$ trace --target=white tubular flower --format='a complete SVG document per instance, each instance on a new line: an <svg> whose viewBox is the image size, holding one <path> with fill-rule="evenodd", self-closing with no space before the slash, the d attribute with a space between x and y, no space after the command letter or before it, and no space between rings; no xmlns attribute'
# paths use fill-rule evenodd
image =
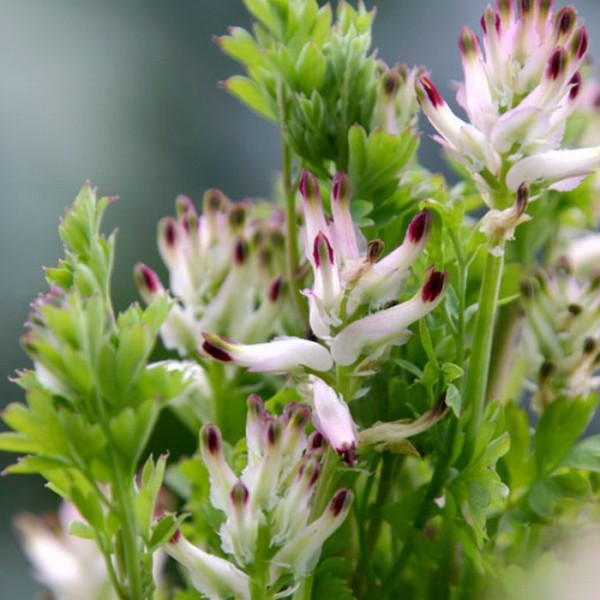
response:
<svg viewBox="0 0 600 600"><path fill-rule="evenodd" d="M24 550L35 569L35 578L43 585L49 589L56 600L80 600L85 597L94 600L116 600L117 596L112 587L102 555L94 542L69 535L68 530L71 521L83 520L71 503L63 503L58 514L58 520L55 527L50 526L48 521L26 514L17 515L14 523Z"/></svg>
<svg viewBox="0 0 600 600"><path fill-rule="evenodd" d="M267 343L245 345L234 342L213 334L203 333L204 341L201 350L204 355L220 362L245 367L252 372L279 373L287 372L302 366L318 371L327 371L333 367L333 360L328 350L318 343L294 337L283 337L277 338Z"/></svg>
<svg viewBox="0 0 600 600"><path fill-rule="evenodd" d="M223 453L223 448L221 434L218 428L211 424L207 424L202 427L200 434L200 448L203 460L209 473L211 488L211 502L215 508L226 511L229 505L229 495L231 490L237 481L237 478L225 460Z"/></svg>
<svg viewBox="0 0 600 600"><path fill-rule="evenodd" d="M336 363L344 366L353 364L365 349L377 349L388 344L402 344L410 337L409 326L433 310L441 301L447 281L447 273L431 270L425 283L419 292L410 300L368 316L351 323L335 336L332 343L331 352Z"/></svg>
<svg viewBox="0 0 600 600"><path fill-rule="evenodd" d="M165 547L166 552L185 567L196 590L203 594L211 600L219 600L230 597L242 600L250 600L249 577L228 561L208 553L193 545L178 531Z"/></svg>
<svg viewBox="0 0 600 600"><path fill-rule="evenodd" d="M192 354L202 342L201 331L207 331L229 336L235 334L240 341L250 343L262 341L280 329L279 314L282 308L285 289L282 276L285 270L284 259L281 255L283 214L270 204L245 201L235 204L231 202L218 190L209 190L204 197L204 214L199 215L190 199L182 196L176 200L177 217L166 217L160 222L158 230L158 244L161 256L169 271L169 289L176 300L161 332L166 347L176 349L182 357ZM140 265L135 270L135 279L143 299L148 302L158 295L167 293L155 274L147 267Z"/></svg>
<svg viewBox="0 0 600 600"><path fill-rule="evenodd" d="M337 394L330 386L317 377L312 377L313 404L314 408L313 419L314 424L335 451L344 459L347 464L352 465L356 463L356 449L359 438L358 429L353 419L348 406L342 397Z"/></svg>
<svg viewBox="0 0 600 600"><path fill-rule="evenodd" d="M279 417L270 416L258 395L248 398L247 440L248 444L248 462L238 479L223 457L220 431L215 426L206 424L201 431L201 453L210 475L211 501L226 517L220 529L221 547L230 560L217 557L193 546L178 532L168 545L167 552L186 568L196 589L210 598L248 598L250 579L258 562L264 561L265 547L277 558L272 563L270 586L273 597L283 597L314 569L324 541L341 525L347 515L352 497L349 491L339 490L322 516L310 523L312 499L322 466L324 440L320 433L315 432L308 438L305 432L311 418L311 410L306 406L290 402ZM282 590L277 584L288 587Z"/></svg>
<svg viewBox="0 0 600 600"><path fill-rule="evenodd" d="M314 273L314 282L312 288L303 292L309 299L309 320L313 334L328 343L345 323L349 321L360 307L365 306L370 309L376 309L397 298L404 280L411 266L423 250L427 240L431 222L431 215L425 210L416 215L409 224L403 244L379 261L384 246L378 239L366 245L353 223L350 212L350 188L347 176L338 172L333 179L331 202L332 221L328 223L324 213L318 192L318 183L315 177L305 171L302 176L301 192L304 200L305 220L305 251Z"/></svg>
<svg viewBox="0 0 600 600"><path fill-rule="evenodd" d="M342 489L336 492L322 516L305 528L301 535L297 536L293 541L282 548L272 559L271 580L275 580L282 569L292 570L299 579L308 576L315 567L320 555L323 543L341 526L347 516L353 500L353 495L351 491Z"/></svg>
<svg viewBox="0 0 600 600"><path fill-rule="evenodd" d="M540 191L549 186L575 187L581 179L600 167L600 150L593 148L573 154L557 152L563 138L566 121L578 106L582 80L579 70L587 51L588 41L586 28L577 26L577 15L573 8L564 8L552 15L550 0L502 0L497 3L497 11L489 6L481 20L483 32L483 49L472 30L463 27L459 40L464 79L457 92L457 100L466 113L469 121L463 121L452 112L428 77L423 75L416 81L417 96L423 111L439 134L438 140L452 157L466 165L486 203L490 208L506 209L506 191L515 191L523 181Z"/></svg>

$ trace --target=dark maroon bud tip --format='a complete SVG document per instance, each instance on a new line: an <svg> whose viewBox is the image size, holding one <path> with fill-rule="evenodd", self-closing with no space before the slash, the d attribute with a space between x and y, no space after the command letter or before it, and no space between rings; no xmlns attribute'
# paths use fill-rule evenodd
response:
<svg viewBox="0 0 600 600"><path fill-rule="evenodd" d="M208 355L212 358L221 362L231 362L233 359L231 355L225 350L207 339L202 345L202 350Z"/></svg>
<svg viewBox="0 0 600 600"><path fill-rule="evenodd" d="M334 201L340 202L349 200L350 194L349 178L345 173L341 172L337 172L333 178L332 189L332 197Z"/></svg>
<svg viewBox="0 0 600 600"><path fill-rule="evenodd" d="M558 36L563 36L571 31L575 24L576 18L576 14L572 7L566 7L561 9L556 16L556 31Z"/></svg>
<svg viewBox="0 0 600 600"><path fill-rule="evenodd" d="M234 249L234 260L237 265L243 265L247 260L249 252L249 248L247 242L240 238L237 242Z"/></svg>
<svg viewBox="0 0 600 600"><path fill-rule="evenodd" d="M419 243L428 232L431 222L431 214L426 210L424 210L415 216L409 225L407 232L408 237L411 242L415 244Z"/></svg>
<svg viewBox="0 0 600 600"><path fill-rule="evenodd" d="M568 312L573 316L577 316L581 314L583 310L582 306L578 304L572 303L567 308Z"/></svg>
<svg viewBox="0 0 600 600"><path fill-rule="evenodd" d="M316 181L314 177L308 170L304 169L301 174L299 185L299 190L304 199L312 199L315 195Z"/></svg>
<svg viewBox="0 0 600 600"><path fill-rule="evenodd" d="M487 34L487 27L486 20L486 16L485 14L481 17L480 21L480 25L482 30L484 34Z"/></svg>
<svg viewBox="0 0 600 600"><path fill-rule="evenodd" d="M246 506L249 500L249 493L248 489L240 479L234 485L231 490L230 494L230 498L233 505L239 507Z"/></svg>
<svg viewBox="0 0 600 600"><path fill-rule="evenodd" d="M380 258L384 251L385 245L383 241L379 239L375 239L368 242L367 248L366 259L368 263L374 264Z"/></svg>
<svg viewBox="0 0 600 600"><path fill-rule="evenodd" d="M184 215L190 212L195 212L195 208L190 198L184 195L178 195L175 201L176 214L180 215Z"/></svg>
<svg viewBox="0 0 600 600"><path fill-rule="evenodd" d="M142 263L138 263L136 267L136 271L138 274L140 286L141 285L146 288L149 292L153 294L158 292L160 287L158 278L154 272L148 267Z"/></svg>
<svg viewBox="0 0 600 600"><path fill-rule="evenodd" d="M327 237L321 232L319 232L314 241L313 248L313 257L316 268L319 268L323 259L328 259L330 264L334 264L334 258L333 249Z"/></svg>
<svg viewBox="0 0 600 600"><path fill-rule="evenodd" d="M585 54L587 50L588 46L588 36L587 31L585 27L581 27L575 34L572 41L571 46L572 52L578 60L582 58Z"/></svg>
<svg viewBox="0 0 600 600"><path fill-rule="evenodd" d="M395 96L402 83L400 73L397 71L392 69L384 73L382 78L383 80L383 88L385 95L391 98Z"/></svg>
<svg viewBox="0 0 600 600"><path fill-rule="evenodd" d="M169 218L165 221L164 230L164 237L167 244L171 249L176 245L177 241L177 227L176 223L174 219Z"/></svg>
<svg viewBox="0 0 600 600"><path fill-rule="evenodd" d="M275 420L271 420L267 428L267 440L270 445L274 445L280 440L281 436L281 424Z"/></svg>
<svg viewBox="0 0 600 600"><path fill-rule="evenodd" d="M217 455L221 450L221 438L220 433L217 427L209 424L204 427L202 432L203 436L203 441L206 448L211 455Z"/></svg>
<svg viewBox="0 0 600 600"><path fill-rule="evenodd" d="M286 408L286 412L290 426L292 426L302 430L307 426L311 418L311 413L307 406L297 403L290 403Z"/></svg>
<svg viewBox="0 0 600 600"><path fill-rule="evenodd" d="M212 38L213 43L220 47L222 46L224 36L221 36L213 35Z"/></svg>
<svg viewBox="0 0 600 600"><path fill-rule="evenodd" d="M578 96L581 90L582 80L582 76L578 70L572 77L569 83L570 84L569 99L574 101Z"/></svg>
<svg viewBox="0 0 600 600"><path fill-rule="evenodd" d="M224 194L219 190L215 188L211 188L204 193L203 200L204 213L211 212L217 212L223 209L226 203Z"/></svg>
<svg viewBox="0 0 600 600"><path fill-rule="evenodd" d="M335 494L330 503L330 508L332 512L334 517L337 517L344 509L350 497L349 491L345 489L341 489Z"/></svg>
<svg viewBox="0 0 600 600"><path fill-rule="evenodd" d="M462 54L466 56L472 55L478 48L478 42L476 37L472 31L467 27L463 27L460 34L459 39L459 48Z"/></svg>
<svg viewBox="0 0 600 600"><path fill-rule="evenodd" d="M262 418L264 411L264 403L261 397L256 394L253 394L248 397L248 409L251 414L256 418Z"/></svg>
<svg viewBox="0 0 600 600"><path fill-rule="evenodd" d="M174 544L178 543L181 538L181 531L178 529L177 529L170 539L169 542L170 544Z"/></svg>
<svg viewBox="0 0 600 600"><path fill-rule="evenodd" d="M567 59L567 54L564 48L559 47L555 49L550 58L548 62L546 73L550 79L556 80L566 67Z"/></svg>
<svg viewBox="0 0 600 600"><path fill-rule="evenodd" d="M590 337L588 337L584 340L583 349L583 354L587 355L591 354L595 352L597 347L597 343L595 339Z"/></svg>
<svg viewBox="0 0 600 600"><path fill-rule="evenodd" d="M573 266L570 260L567 256L562 256L557 259L556 266L556 273L558 276L565 277L571 276L573 273Z"/></svg>
<svg viewBox="0 0 600 600"><path fill-rule="evenodd" d="M267 296L270 302L274 303L281 298L284 286L284 282L283 277L279 276L271 283L268 289Z"/></svg>
<svg viewBox="0 0 600 600"><path fill-rule="evenodd" d="M438 271L432 270L427 280L422 289L421 297L423 302L433 302L443 293L447 280L447 273L444 271Z"/></svg>
<svg viewBox="0 0 600 600"><path fill-rule="evenodd" d="M515 206L519 215L522 215L526 210L529 199L529 189L527 184L524 180L518 187L516 201Z"/></svg>
<svg viewBox="0 0 600 600"><path fill-rule="evenodd" d="M443 106L444 101L439 92L431 80L426 76L424 75L420 77L419 81L421 85L426 93L430 102L434 108L439 106Z"/></svg>
<svg viewBox="0 0 600 600"><path fill-rule="evenodd" d="M311 435L308 441L308 450L316 450L320 449L324 447L325 441L323 436L320 432L316 431L311 434Z"/></svg>
<svg viewBox="0 0 600 600"><path fill-rule="evenodd" d="M244 226L247 216L247 207L243 204L235 204L230 210L228 216L228 220L231 227L235 229L238 229Z"/></svg>
<svg viewBox="0 0 600 600"><path fill-rule="evenodd" d="M357 461L356 447L354 443L350 445L346 444L337 451L340 456L348 466L352 466L356 465Z"/></svg>

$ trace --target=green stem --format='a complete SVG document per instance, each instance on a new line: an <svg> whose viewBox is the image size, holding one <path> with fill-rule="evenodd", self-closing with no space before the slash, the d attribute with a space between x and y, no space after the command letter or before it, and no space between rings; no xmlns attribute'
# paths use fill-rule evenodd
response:
<svg viewBox="0 0 600 600"><path fill-rule="evenodd" d="M301 283L298 277L299 262L295 191L292 181L292 159L290 150L286 140L286 113L283 92L280 85L278 92L278 110L280 119L282 166L282 176L286 207L286 259L288 284L292 300L303 324L307 322L308 316L308 310L301 294Z"/></svg>
<svg viewBox="0 0 600 600"><path fill-rule="evenodd" d="M143 585L141 574L141 566L138 555L138 540L139 536L137 518L135 512L135 490L133 482L133 476L129 477L118 466L115 475L115 483L113 487L114 495L120 510L121 520L121 529L118 535L123 550L125 573L129 600L143 600L144 596Z"/></svg>
<svg viewBox="0 0 600 600"><path fill-rule="evenodd" d="M494 254L491 250L492 246L488 246L479 297L479 303L465 384L464 403L466 409L470 411L469 421L466 426L465 449L464 457L468 460L473 449L475 438L482 421L486 403L490 361L500 285L502 276L504 261L504 243L496 242Z"/></svg>

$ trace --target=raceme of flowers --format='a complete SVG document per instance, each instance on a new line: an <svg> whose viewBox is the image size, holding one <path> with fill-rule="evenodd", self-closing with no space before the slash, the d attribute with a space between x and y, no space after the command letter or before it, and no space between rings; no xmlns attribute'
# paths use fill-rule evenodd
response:
<svg viewBox="0 0 600 600"><path fill-rule="evenodd" d="M450 109L427 74L417 80L417 93L422 110L439 134L436 138L452 158L466 165L486 203L492 208L503 209L507 207L507 190L514 192L524 182L538 191L549 186L564 190L575 188L581 180L600 166L600 147L560 150L567 120L577 108L582 84L581 70L588 46L588 35L585 27L578 25L576 11L569 6L553 14L549 0L522 1L499 0L495 9L488 7L481 20L483 45L469 28L463 28L459 40L464 78L458 90L457 101L467 114L468 121L462 120Z"/></svg>

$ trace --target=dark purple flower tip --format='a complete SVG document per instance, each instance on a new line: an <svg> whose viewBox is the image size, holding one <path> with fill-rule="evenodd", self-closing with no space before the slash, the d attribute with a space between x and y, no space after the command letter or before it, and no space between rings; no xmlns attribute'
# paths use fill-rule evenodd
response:
<svg viewBox="0 0 600 600"><path fill-rule="evenodd" d="M383 241L379 239L369 241L367 246L366 261L372 264L376 262L380 258L384 251L385 245Z"/></svg>
<svg viewBox="0 0 600 600"><path fill-rule="evenodd" d="M556 80L564 71L567 65L567 53L565 49L561 47L554 50L548 61L546 72L546 76L551 79Z"/></svg>
<svg viewBox="0 0 600 600"><path fill-rule="evenodd" d="M434 302L444 291L447 282L448 274L444 271L436 271L432 269L427 280L422 288L421 297L423 302Z"/></svg>
<svg viewBox="0 0 600 600"><path fill-rule="evenodd" d="M202 345L202 349L207 355L216 360L222 362L230 362L234 359L226 350L216 344L205 336L205 340Z"/></svg>
<svg viewBox="0 0 600 600"><path fill-rule="evenodd" d="M467 27L463 27L460 34L459 39L458 45L461 52L463 56L468 57L474 56L478 52L479 48L479 44L477 38L471 29Z"/></svg>
<svg viewBox="0 0 600 600"><path fill-rule="evenodd" d="M330 265L334 263L334 256L333 249L327 237L321 232L319 232L314 241L313 248L313 257L316 268L319 268L322 260L328 260Z"/></svg>
<svg viewBox="0 0 600 600"><path fill-rule="evenodd" d="M574 35L571 44L571 49L572 53L578 60L582 58L585 54L588 48L589 39L588 38L587 30L585 27L581 27Z"/></svg>
<svg viewBox="0 0 600 600"><path fill-rule="evenodd" d="M395 97L402 83L401 75L398 71L394 69L390 69L383 74L382 79L384 93L387 97L391 98Z"/></svg>
<svg viewBox="0 0 600 600"><path fill-rule="evenodd" d="M349 178L345 173L341 172L337 172L333 178L332 189L332 197L334 201L339 202L344 202L349 201L350 195L350 189Z"/></svg>
<svg viewBox="0 0 600 600"><path fill-rule="evenodd" d="M535 280L531 278L521 281L520 288L521 294L525 299L529 299L533 298L535 294L536 288Z"/></svg>
<svg viewBox="0 0 600 600"><path fill-rule="evenodd" d="M269 423L268 423L266 435L267 435L267 442L272 446L276 445L280 441L281 437L282 431L281 423L275 419L271 419Z"/></svg>
<svg viewBox="0 0 600 600"><path fill-rule="evenodd" d="M221 452L221 437L219 429L215 426L211 424L203 426L202 433L202 441L204 446L209 453L214 456Z"/></svg>
<svg viewBox="0 0 600 600"><path fill-rule="evenodd" d="M192 212L196 212L193 204L190 198L184 195L178 195L175 201L175 207L177 216L182 216L188 213Z"/></svg>
<svg viewBox="0 0 600 600"><path fill-rule="evenodd" d="M330 509L334 517L337 517L346 507L352 499L351 493L346 489L342 489L337 491L330 502Z"/></svg>
<svg viewBox="0 0 600 600"><path fill-rule="evenodd" d="M439 92L431 80L426 76L424 75L419 78L419 82L426 94L430 102L434 108L444 105L444 101Z"/></svg>
<svg viewBox="0 0 600 600"><path fill-rule="evenodd" d="M135 268L135 281L139 288L144 288L153 294L157 293L160 288L160 283L156 274L148 267L142 263L138 263Z"/></svg>
<svg viewBox="0 0 600 600"><path fill-rule="evenodd" d="M574 100L578 97L580 90L581 92L582 80L582 76L578 70L572 77L569 83L570 87L569 94L569 99Z"/></svg>
<svg viewBox="0 0 600 600"><path fill-rule="evenodd" d="M583 349L583 355L588 355L596 352L597 346L597 342L594 338L590 337L588 337L584 340Z"/></svg>
<svg viewBox="0 0 600 600"><path fill-rule="evenodd" d="M518 214L520 216L524 213L527 207L529 199L529 189L526 181L524 181L518 187L515 206Z"/></svg>
<svg viewBox="0 0 600 600"><path fill-rule="evenodd" d="M583 310L582 306L580 304L572 303L568 305L567 309L569 313L573 316L577 316L581 314Z"/></svg>
<svg viewBox="0 0 600 600"><path fill-rule="evenodd" d="M289 426L301 430L305 429L311 418L311 412L305 405L294 402L287 404L284 412Z"/></svg>
<svg viewBox="0 0 600 600"><path fill-rule="evenodd" d="M319 478L321 471L319 466L318 463L314 463L314 468L308 483L309 490L310 489L315 485Z"/></svg>
<svg viewBox="0 0 600 600"><path fill-rule="evenodd" d="M282 297L282 293L284 289L284 279L280 276L273 280L270 285L267 292L267 296L270 302L274 303L278 301Z"/></svg>
<svg viewBox="0 0 600 600"><path fill-rule="evenodd" d="M305 201L308 200L313 200L317 197L318 189L318 183L315 177L306 169L302 171L299 184L299 190Z"/></svg>
<svg viewBox="0 0 600 600"><path fill-rule="evenodd" d="M576 11L571 7L564 7L555 15L555 24L554 26L557 38L566 37L571 32L575 25L576 21Z"/></svg>
<svg viewBox="0 0 600 600"><path fill-rule="evenodd" d="M324 447L325 441L323 435L318 431L314 431L310 436L307 445L309 451L319 450Z"/></svg>
<svg viewBox="0 0 600 600"><path fill-rule="evenodd" d="M351 444L346 444L340 448L336 450L339 455L344 461L348 466L352 466L356 465L357 461L356 447L355 442Z"/></svg>
<svg viewBox="0 0 600 600"><path fill-rule="evenodd" d="M239 203L232 206L228 214L228 221L230 226L235 230L241 229L245 225L248 213L247 206L241 203Z"/></svg>
<svg viewBox="0 0 600 600"><path fill-rule="evenodd" d="M265 410L264 407L264 403L261 397L256 394L251 394L248 398L247 403L249 412L253 418L259 419L263 418Z"/></svg>
<svg viewBox="0 0 600 600"><path fill-rule="evenodd" d="M182 535L180 529L177 529L170 539L169 542L169 544L175 544L179 542L181 538Z"/></svg>
<svg viewBox="0 0 600 600"><path fill-rule="evenodd" d="M244 239L240 238L236 242L233 255L235 264L240 266L245 264L247 260L249 253L249 247L247 243Z"/></svg>
<svg viewBox="0 0 600 600"><path fill-rule="evenodd" d="M214 188L208 190L204 193L203 200L203 208L205 213L218 212L222 211L228 203L226 198L222 191Z"/></svg>
<svg viewBox="0 0 600 600"><path fill-rule="evenodd" d="M430 213L426 210L423 210L414 217L408 227L407 234L409 240L415 244L419 243L427 234L429 230L432 218Z"/></svg>
<svg viewBox="0 0 600 600"><path fill-rule="evenodd" d="M174 248L177 242L177 224L175 219L169 217L164 220L163 231L163 235L166 243L169 248Z"/></svg>
<svg viewBox="0 0 600 600"><path fill-rule="evenodd" d="M234 485L231 490L230 494L230 498L232 503L235 507L243 507L247 505L249 500L249 490L240 479Z"/></svg>

